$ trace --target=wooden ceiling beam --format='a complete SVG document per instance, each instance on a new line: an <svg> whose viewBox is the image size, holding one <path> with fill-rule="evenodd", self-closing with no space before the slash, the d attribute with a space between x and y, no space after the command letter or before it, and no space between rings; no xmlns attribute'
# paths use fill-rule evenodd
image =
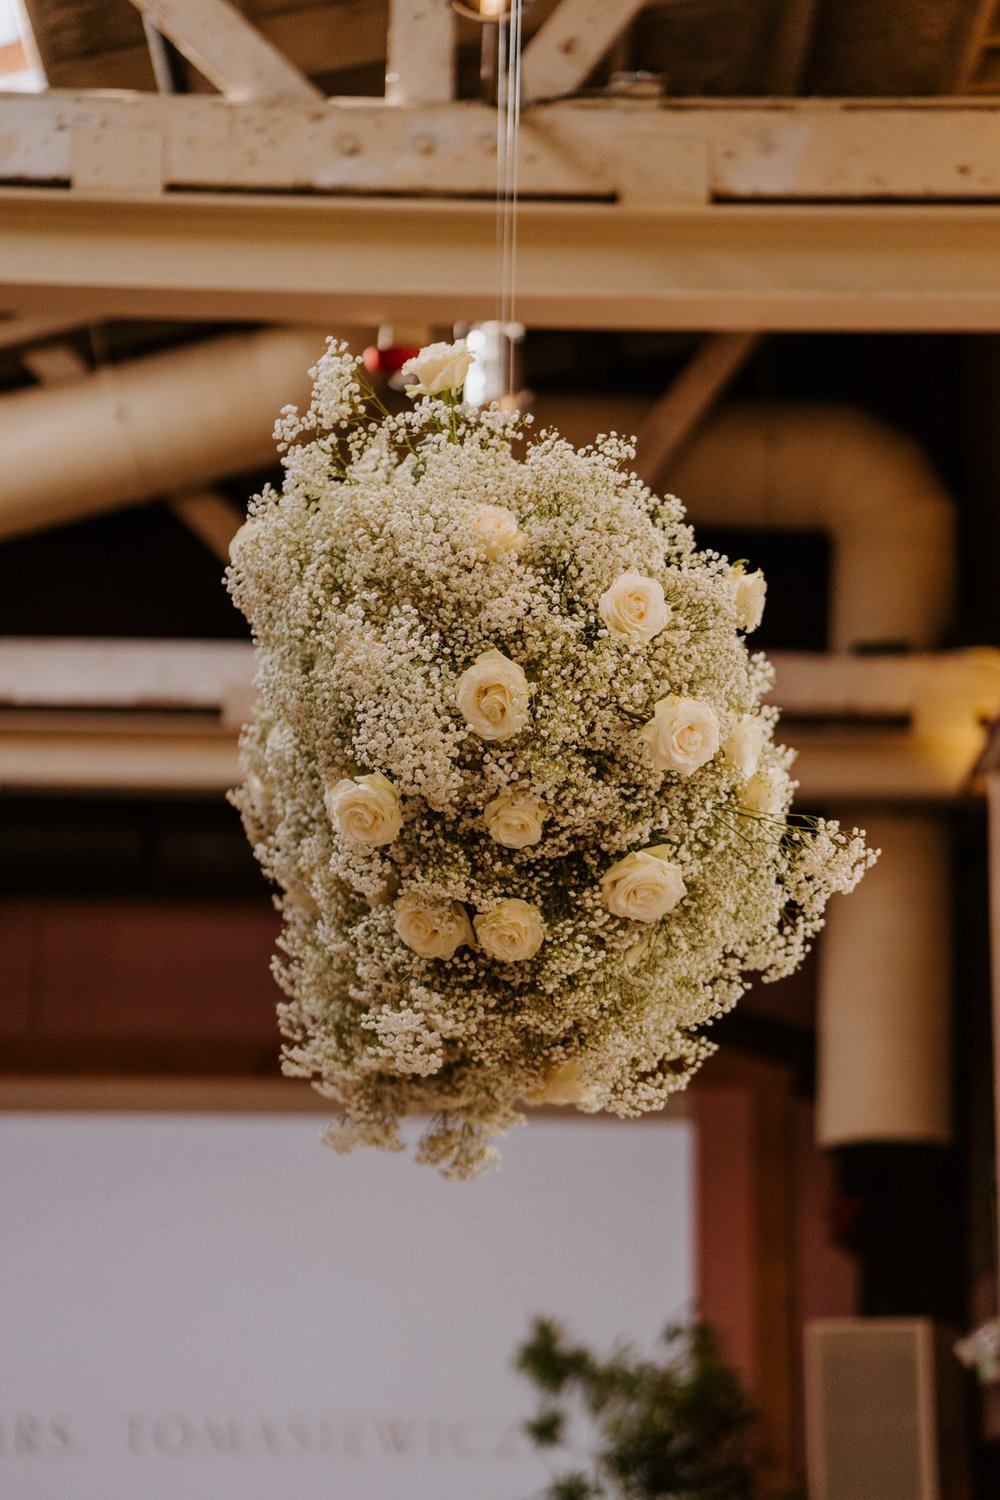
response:
<svg viewBox="0 0 1000 1500"><path fill-rule="evenodd" d="M386 99L393 104L406 105L446 103L454 97L455 81L455 11L440 0L390 0L387 46Z"/></svg>
<svg viewBox="0 0 1000 1500"><path fill-rule="evenodd" d="M770 48L763 83L763 92L775 96L794 96L800 92L807 68L816 22L817 0L784 0L779 10L774 39Z"/></svg>
<svg viewBox="0 0 1000 1500"><path fill-rule="evenodd" d="M146 20L171 42L227 98L247 100L286 100L313 101L323 97L319 89L227 0L131 0Z"/></svg>
<svg viewBox="0 0 1000 1500"><path fill-rule="evenodd" d="M229 563L229 547L233 537L245 519L243 513L226 497L210 489L172 496L167 502L169 510L191 532L224 564Z"/></svg>
<svg viewBox="0 0 1000 1500"><path fill-rule="evenodd" d="M494 204L431 198L332 198L172 192L159 198L0 189L0 305L35 316L68 316L80 322L114 318L163 318L302 323L313 325L448 322L493 316L496 294ZM1000 207L989 205L693 205L664 212L647 205L523 202L519 234L519 316L531 326L665 330L1000 332Z"/></svg>
<svg viewBox="0 0 1000 1500"><path fill-rule="evenodd" d="M525 48L522 61L522 86L524 100L553 99L575 93L583 87L590 75L643 7L647 0L560 0L559 4Z"/></svg>
<svg viewBox="0 0 1000 1500"><path fill-rule="evenodd" d="M75 330L83 320L75 317L13 317L0 321L0 349L23 347Z"/></svg>
<svg viewBox="0 0 1000 1500"><path fill-rule="evenodd" d="M558 103L526 110L522 127L521 191L526 198L618 198L664 205L708 201L1000 201L1000 102L931 100L898 105L875 102L794 100L766 105L600 101ZM241 103L210 96L108 95L54 91L40 95L0 95L0 181L149 195L166 187L252 191L456 195L493 199L496 185L496 112L475 101L388 107L383 100Z"/></svg>
<svg viewBox="0 0 1000 1500"><path fill-rule="evenodd" d="M650 412L637 438L638 471L651 484L689 438L758 345L761 334L749 331L734 333L719 333L706 336L685 367Z"/></svg>

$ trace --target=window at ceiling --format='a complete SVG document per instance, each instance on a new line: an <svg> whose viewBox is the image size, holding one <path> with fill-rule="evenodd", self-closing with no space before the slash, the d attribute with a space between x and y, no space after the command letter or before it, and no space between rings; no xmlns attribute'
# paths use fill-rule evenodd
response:
<svg viewBox="0 0 1000 1500"><path fill-rule="evenodd" d="M20 0L0 0L0 91L38 92L48 87L41 67L27 15Z"/></svg>

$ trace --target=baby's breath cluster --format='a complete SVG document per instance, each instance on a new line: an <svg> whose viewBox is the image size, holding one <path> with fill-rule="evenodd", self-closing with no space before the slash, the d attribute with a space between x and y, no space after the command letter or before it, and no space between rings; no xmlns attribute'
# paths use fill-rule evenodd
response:
<svg viewBox="0 0 1000 1500"><path fill-rule="evenodd" d="M633 446L614 433L579 452L551 431L532 438L527 417L461 404L470 357L462 343L432 346L410 362L412 408L395 416L382 409L347 347L331 342L317 366L309 411L284 410L278 424L285 486L256 497L234 545L229 587L252 626L259 650L259 707L243 738L246 784L234 795L259 862L280 889L283 1066L339 1103L341 1116L324 1137L340 1151L360 1143L400 1150L400 1117L430 1115L417 1155L453 1176L472 1176L497 1158L491 1140L522 1119L523 1104L552 1103L629 1116L660 1107L713 1050L702 1029L736 1002L753 972L776 979L800 963L832 891L849 891L873 859L860 835L791 815L790 752L772 742L776 711L761 705L770 669L744 645L764 610L764 577L697 548L678 501L653 495L629 469Z"/></svg>

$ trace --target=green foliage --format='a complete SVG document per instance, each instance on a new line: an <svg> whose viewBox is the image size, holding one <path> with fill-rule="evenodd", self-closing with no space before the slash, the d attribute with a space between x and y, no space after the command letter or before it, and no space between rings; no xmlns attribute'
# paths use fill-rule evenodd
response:
<svg viewBox="0 0 1000 1500"><path fill-rule="evenodd" d="M590 1474L574 1470L554 1479L544 1492L544 1500L733 1500L763 1500L754 1475L761 1457L756 1434L757 1417L735 1374L724 1362L712 1330L705 1323L668 1327L663 1336L666 1353L662 1361L639 1358L628 1346L619 1346L603 1361L582 1345L571 1343L559 1325L550 1319L535 1318L530 1335L515 1353L515 1366L539 1389L539 1408L524 1430L537 1446L548 1450L565 1442L570 1406L575 1399L589 1418L593 1429Z"/></svg>

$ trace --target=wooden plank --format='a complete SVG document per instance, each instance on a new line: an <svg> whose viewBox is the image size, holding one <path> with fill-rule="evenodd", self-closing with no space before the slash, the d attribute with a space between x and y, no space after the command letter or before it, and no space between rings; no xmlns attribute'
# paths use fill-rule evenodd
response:
<svg viewBox="0 0 1000 1500"><path fill-rule="evenodd" d="M455 11L441 0L390 0L386 70L386 100L395 105L436 104L453 99L455 82Z"/></svg>
<svg viewBox="0 0 1000 1500"><path fill-rule="evenodd" d="M387 50L388 8L387 0L342 0L336 4L325 3L306 9L284 10L265 15L257 14L255 23L264 35L302 70L312 75L352 70L384 62Z"/></svg>
<svg viewBox="0 0 1000 1500"><path fill-rule="evenodd" d="M145 17L226 96L238 99L298 100L307 101L322 98L320 90L267 40L228 0L131 0Z"/></svg>
<svg viewBox="0 0 1000 1500"><path fill-rule="evenodd" d="M637 469L641 476L652 484L718 399L759 343L759 333L714 333L704 339L684 369L649 414L637 438Z"/></svg>
<svg viewBox="0 0 1000 1500"><path fill-rule="evenodd" d="M575 92L584 86L590 74L645 4L647 0L562 0L524 50L522 65L522 90L525 101L558 98Z"/></svg>
<svg viewBox="0 0 1000 1500"><path fill-rule="evenodd" d="M768 1454L768 1481L784 1488L793 1480L792 1448L793 1378L795 1355L792 1218L789 1199L792 1168L790 1081L787 1071L729 1054L710 1060L692 1089L698 1144L698 1289L701 1315L722 1334L724 1353L739 1372L761 1414Z"/></svg>

